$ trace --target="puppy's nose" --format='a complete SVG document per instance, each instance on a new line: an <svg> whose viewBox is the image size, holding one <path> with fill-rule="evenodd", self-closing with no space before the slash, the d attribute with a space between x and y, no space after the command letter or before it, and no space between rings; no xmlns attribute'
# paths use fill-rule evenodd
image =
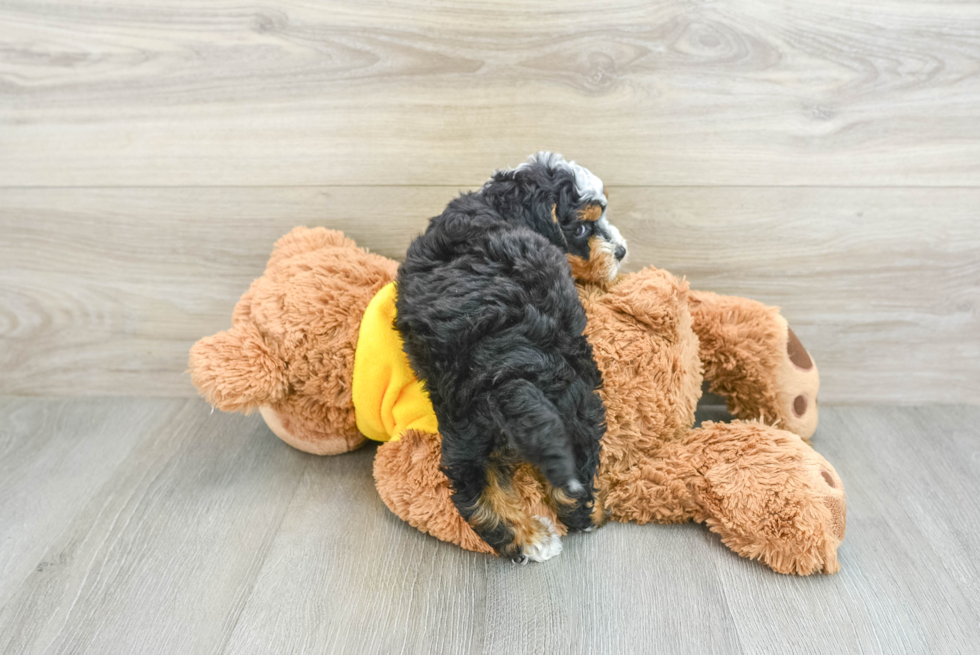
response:
<svg viewBox="0 0 980 655"><path fill-rule="evenodd" d="M615 249L614 254L617 260L620 261L626 256L626 248L623 246L619 246Z"/></svg>

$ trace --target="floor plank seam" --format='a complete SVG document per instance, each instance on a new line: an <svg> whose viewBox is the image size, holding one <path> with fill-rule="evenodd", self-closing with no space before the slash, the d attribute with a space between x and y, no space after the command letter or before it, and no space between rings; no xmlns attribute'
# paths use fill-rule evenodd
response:
<svg viewBox="0 0 980 655"><path fill-rule="evenodd" d="M56 559L52 557L53 551L57 550L57 545L62 543L68 532L74 528L71 522L65 522L62 530L58 532L49 540L51 545L46 548L38 561L34 563L21 580L15 582L11 587L11 592L7 600L0 604L0 613L7 609L8 603L19 595L24 586L30 583L33 574L43 563ZM140 440L134 442L118 464L107 477L102 484L90 492L82 507L81 511L104 491L115 485L119 473L127 464L128 459L144 441ZM37 399L41 397L25 396L0 395L0 401L11 398L28 398ZM182 401L185 406L188 399L175 397L168 400ZM67 401L73 398L66 396L53 399L59 401ZM175 409L175 414L181 410L182 406Z"/></svg>
<svg viewBox="0 0 980 655"><path fill-rule="evenodd" d="M739 625L732 610L731 604L719 569L717 557L711 557L712 567L716 575L716 579L724 601L726 612L732 626L734 635L737 641L738 647L743 655L747 653L744 643L744 638L739 629ZM712 541L716 541L720 545L720 539L716 539ZM708 533L712 535L715 533Z"/></svg>
<svg viewBox="0 0 980 655"><path fill-rule="evenodd" d="M264 546L259 565L255 569L252 580L249 585L247 593L243 594L238 610L224 640L213 652L222 654L227 653L231 640L235 633L247 606L253 596L262 572L265 567L276 540L280 532L285 519L310 466L310 456L306 456L303 467L299 472L288 502L284 503L280 518L275 528L270 534L268 541Z"/></svg>
<svg viewBox="0 0 980 655"><path fill-rule="evenodd" d="M100 572L105 566L109 556L126 533L126 530L133 518L132 512L125 518L122 529L117 532L116 528L121 516L129 510L132 504L139 505L138 500L134 502L134 497L146 495L155 482L160 479L167 467L173 461L174 453L170 452L168 464L159 468L155 473L150 470L144 470L138 483L134 486L132 494L120 505L116 514L112 519L105 536L110 539L115 532L115 538L107 541L94 551L93 555L78 586L78 590L65 613L61 626L53 634L53 641L46 645L46 651L55 643L71 622L72 614L85 591L86 585L93 573L93 569L97 566ZM193 401L188 399L174 412L174 420L192 405ZM109 477L104 487L117 482L117 477ZM98 562L99 554L104 551L107 556ZM154 430L152 437L158 439L163 437ZM119 470L129 462L123 461ZM96 515L96 520L101 516L102 510ZM100 627L104 624L108 617L104 617ZM111 499L113 494L109 493L106 498ZM98 519L92 523L98 524Z"/></svg>

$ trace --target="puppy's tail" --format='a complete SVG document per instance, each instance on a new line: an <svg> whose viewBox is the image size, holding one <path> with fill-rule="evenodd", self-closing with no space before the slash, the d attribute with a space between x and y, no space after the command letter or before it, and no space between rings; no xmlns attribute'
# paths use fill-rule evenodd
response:
<svg viewBox="0 0 980 655"><path fill-rule="evenodd" d="M493 402L495 418L498 424L519 456L537 467L553 487L564 490L570 496L580 496L584 490L583 482L576 478L576 458L558 410L542 391L526 380L514 380L499 387L494 394Z"/></svg>

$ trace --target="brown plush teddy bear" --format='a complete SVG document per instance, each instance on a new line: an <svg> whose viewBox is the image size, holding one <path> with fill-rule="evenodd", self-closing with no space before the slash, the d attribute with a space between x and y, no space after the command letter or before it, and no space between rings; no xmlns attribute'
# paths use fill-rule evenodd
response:
<svg viewBox="0 0 980 655"><path fill-rule="evenodd" d="M604 437L597 486L611 518L620 522L703 522L737 553L760 560L782 574L838 571L836 551L844 536L846 509L844 488L834 468L807 443L817 424L818 368L776 309L745 299L694 291L666 271L649 267L605 285L579 284L580 296L589 320L587 331L602 376L608 428ZM422 531L474 551L492 552L462 519L451 502L449 482L440 470L440 436L424 391L411 372L393 327L396 262L360 249L340 232L300 227L278 240L263 276L255 280L234 309L232 329L198 341L191 351L190 370L194 384L212 405L229 412L259 410L273 432L295 448L315 454L341 454L363 445L366 435L384 441L375 457L375 479L381 498L394 513ZM499 502L522 503L548 526L558 522L535 469L526 464L516 474L514 496ZM703 377L710 381L710 390L726 397L731 413L749 422L711 423L692 429Z"/></svg>

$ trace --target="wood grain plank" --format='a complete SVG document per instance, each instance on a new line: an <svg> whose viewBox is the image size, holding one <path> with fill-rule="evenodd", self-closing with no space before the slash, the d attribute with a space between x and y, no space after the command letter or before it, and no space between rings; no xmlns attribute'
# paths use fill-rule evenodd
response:
<svg viewBox="0 0 980 655"><path fill-rule="evenodd" d="M710 566L691 566L692 562L710 562L716 543L707 538L703 526L689 525L666 526L610 524L595 534L566 537L563 552L557 559L542 566L519 568L501 563L490 568L483 653L621 653L644 652L683 653L744 653L738 634L739 629L728 608L717 572Z"/></svg>
<svg viewBox="0 0 980 655"><path fill-rule="evenodd" d="M305 187L289 188L5 189L0 199L0 392L20 394L193 395L185 370L188 348L197 338L229 327L232 306L254 277L260 276L274 240L297 224L322 225L343 230L362 245L394 258L457 191L442 187ZM688 278L695 287L751 297L780 307L822 368L821 400L833 403L978 402L980 385L980 189L647 188L611 187L611 214L630 242L630 269L653 263Z"/></svg>
<svg viewBox="0 0 980 655"><path fill-rule="evenodd" d="M833 403L976 403L980 397L980 195L973 189L685 189L633 189L615 196L634 265L653 264L689 278L693 287L749 297L780 307L818 363L821 374L821 399Z"/></svg>
<svg viewBox="0 0 980 655"><path fill-rule="evenodd" d="M185 0L102 1L4 0L0 10L0 186L62 185L480 184L493 167L513 165L538 148L556 149L583 162L613 185L978 185L980 169L980 7L976 3L897 0L766 3L758 0L719 3L660 1L565 2L553 9L511 0L498 2L324 1L281 0L254 6L230 0L202 3Z"/></svg>
<svg viewBox="0 0 980 655"><path fill-rule="evenodd" d="M0 397L0 521L0 608L20 585L40 564L45 553L63 533L73 518L107 482L148 430L153 430L170 421L185 401L153 399L69 399L57 400Z"/></svg>
<svg viewBox="0 0 980 655"><path fill-rule="evenodd" d="M315 461L306 474L227 649L227 653L543 653L636 652L641 643L671 644L667 652L739 653L735 632L712 570L686 565L693 559L709 557L703 550L713 548L692 525L657 528L617 525L603 529L596 540L583 534L566 539L563 555L548 565L520 567L513 563L465 552L421 534L392 516L377 497L371 474L372 448L358 453ZM626 571L623 562L642 562Z"/></svg>
<svg viewBox="0 0 980 655"><path fill-rule="evenodd" d="M147 401L130 400L108 407L128 419L128 425L115 425L111 431L87 436L80 445L98 452L102 440L128 439L121 431L141 430L140 444L123 460L117 472L83 508L65 521L64 532L0 609L0 653L191 653L220 651L232 630L309 458L274 438L258 417L212 415L201 400L184 400L166 423L144 431L140 415ZM76 412L79 422L91 421L90 413L106 412L105 403L94 402ZM64 473L53 467L38 484L64 483Z"/></svg>
<svg viewBox="0 0 980 655"><path fill-rule="evenodd" d="M890 440L883 440L881 451L868 463L882 472L882 486L887 486L889 496L900 504L909 522L928 542L941 566L963 593L973 610L973 625L980 629L980 564L975 556L980 524L974 517L980 517L980 411L976 408L958 408L953 412L946 406L907 408L897 412L886 408L859 411L853 409L843 415L843 421L853 421L863 428L862 419L873 421L871 429L860 429L863 435L884 424L888 426ZM969 615L961 614L958 618L969 622Z"/></svg>
<svg viewBox="0 0 980 655"><path fill-rule="evenodd" d="M371 472L374 448L370 447L338 457L314 459L311 463L287 513L259 578L227 645L226 653L261 653L265 655L302 652L349 653L478 653L483 636L478 618L482 613L489 558L469 553L422 535L393 516L377 496Z"/></svg>
<svg viewBox="0 0 980 655"><path fill-rule="evenodd" d="M856 407L826 409L814 440L815 447L832 462L844 481L848 498L848 534L840 549L841 573L831 577L795 578L747 574L750 564L718 548L713 552L746 652L771 652L773 643L786 643L791 652L948 653L972 651L980 632L980 614L976 605L975 556L960 543L954 546L948 538L955 534L974 545L980 534L980 508L974 499L980 491L976 463L964 465L972 471L953 472L965 466L956 461L960 453L932 437L969 418L971 442L980 443L979 408L955 407L934 408ZM927 427L919 419L924 413L932 419Z"/></svg>

